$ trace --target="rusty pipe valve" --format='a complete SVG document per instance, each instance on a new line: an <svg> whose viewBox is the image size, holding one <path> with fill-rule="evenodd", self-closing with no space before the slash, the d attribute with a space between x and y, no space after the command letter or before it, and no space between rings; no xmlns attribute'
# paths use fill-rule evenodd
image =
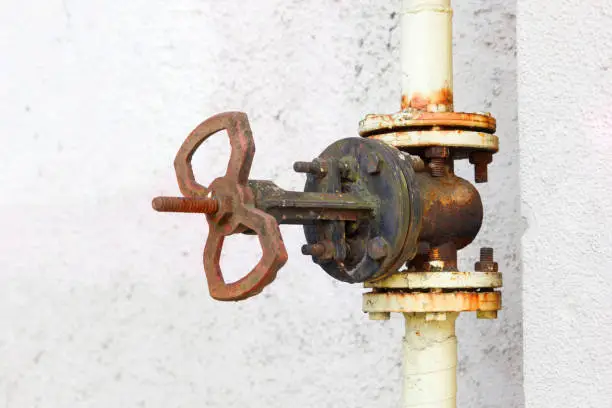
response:
<svg viewBox="0 0 612 408"><path fill-rule="evenodd" d="M174 163L179 187L184 197L158 197L153 200L153 208L160 212L205 213L209 226L209 234L204 250L204 267L211 297L224 301L237 301L256 295L272 282L288 257L278 226L282 224L303 224L307 243L301 251L334 278L351 283L378 280L395 272L407 262L417 258L418 247L428 246L434 254L445 254L446 265L452 267L457 250L471 242L478 232L482 219L482 205L477 191L466 181L446 170L428 173L421 160L379 141L362 138L346 138L331 144L315 160L295 163L294 170L308 176L303 192L283 190L271 181L248 179L255 151L255 146L247 115L239 112L229 112L214 116L200 124L187 138L179 150ZM225 237L237 233L253 233L258 235L263 254L258 264L241 279L231 284L226 283L219 262ZM231 153L226 173L206 187L196 182L191 163L194 153L206 139L225 128L230 139ZM427 157L445 159L448 155L447 149L431 149Z"/></svg>

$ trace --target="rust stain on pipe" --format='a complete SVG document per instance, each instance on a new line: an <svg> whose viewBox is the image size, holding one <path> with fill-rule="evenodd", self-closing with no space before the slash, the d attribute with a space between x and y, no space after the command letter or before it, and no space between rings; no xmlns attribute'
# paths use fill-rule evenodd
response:
<svg viewBox="0 0 612 408"><path fill-rule="evenodd" d="M453 93L450 87L445 87L430 94L424 94L420 92L415 92L410 95L402 95L401 108L403 110L411 109L426 110L432 105L444 105L448 107L448 110L452 110L453 102Z"/></svg>
<svg viewBox="0 0 612 408"><path fill-rule="evenodd" d="M418 239L430 243L434 247L450 242L454 243L457 249L463 248L473 241L481 228L483 217L483 205L477 189L468 181L453 175L442 177L433 178L424 173L417 173L416 177L420 188L423 212L423 219L421 233Z"/></svg>
<svg viewBox="0 0 612 408"><path fill-rule="evenodd" d="M382 292L378 291L363 294L363 308L364 312L394 312L398 313L413 312L421 313L434 312L453 312L476 311L496 311L501 309L501 293L496 291L486 292L465 291L442 293L415 292L393 291Z"/></svg>

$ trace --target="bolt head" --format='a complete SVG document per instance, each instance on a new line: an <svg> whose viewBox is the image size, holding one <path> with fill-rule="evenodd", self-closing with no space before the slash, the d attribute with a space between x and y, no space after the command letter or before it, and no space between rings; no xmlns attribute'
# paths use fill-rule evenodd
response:
<svg viewBox="0 0 612 408"><path fill-rule="evenodd" d="M357 181L358 177L357 163L354 157L346 156L341 158L339 162L340 170L342 178L343 178L351 182Z"/></svg>
<svg viewBox="0 0 612 408"><path fill-rule="evenodd" d="M376 174L380 173L382 165L382 160L378 154L376 153L370 152L366 157L366 171L370 174Z"/></svg>
<svg viewBox="0 0 612 408"><path fill-rule="evenodd" d="M469 155L469 159L470 163L475 165L480 164L489 165L492 161L492 156L493 156L491 152L484 152L480 151L482 152L474 152Z"/></svg>
<svg viewBox="0 0 612 408"><path fill-rule="evenodd" d="M498 263L496 262L484 261L480 261L475 263L475 271L478 272L498 272L499 270Z"/></svg>
<svg viewBox="0 0 612 408"><path fill-rule="evenodd" d="M450 150L448 147L438 146L432 146L434 147L429 147L425 152L425 157L430 158L446 158L450 156Z"/></svg>
<svg viewBox="0 0 612 408"><path fill-rule="evenodd" d="M378 261L384 259L388 255L389 247L388 243L384 238L379 236L372 239L368 242L367 252L370 258Z"/></svg>
<svg viewBox="0 0 612 408"><path fill-rule="evenodd" d="M234 212L234 203L231 197L227 196L223 196L218 198L219 208L217 212L211 216L215 221L216 223L220 224L224 224L228 223Z"/></svg>
<svg viewBox="0 0 612 408"><path fill-rule="evenodd" d="M312 160L311 167L311 173L319 177L323 176L327 174L328 168L327 162L323 159L317 159L319 158Z"/></svg>

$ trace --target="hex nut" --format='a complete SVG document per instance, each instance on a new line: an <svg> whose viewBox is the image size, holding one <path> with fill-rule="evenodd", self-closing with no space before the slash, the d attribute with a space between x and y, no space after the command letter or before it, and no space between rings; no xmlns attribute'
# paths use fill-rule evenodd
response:
<svg viewBox="0 0 612 408"><path fill-rule="evenodd" d="M493 248L487 247L483 247L480 251L480 259L475 265L475 272L498 272L499 268L498 263L494 261L494 252Z"/></svg>
<svg viewBox="0 0 612 408"><path fill-rule="evenodd" d="M499 267L497 262L492 262L486 261L484 262L480 261L475 263L475 271L478 272L499 272Z"/></svg>
<svg viewBox="0 0 612 408"><path fill-rule="evenodd" d="M234 204L232 198L228 196L223 196L218 198L219 206L218 211L214 214L212 216L219 225L224 224L228 222L233 215L234 209Z"/></svg>
<svg viewBox="0 0 612 408"><path fill-rule="evenodd" d="M367 153L366 162L366 171L370 174L376 174L380 173L382 165L382 160L378 154L373 152L368 154Z"/></svg>
<svg viewBox="0 0 612 408"><path fill-rule="evenodd" d="M367 251L369 257L375 260L380 260L385 258L388 254L389 246L386 240L382 237L379 236L372 239L368 242Z"/></svg>
<svg viewBox="0 0 612 408"><path fill-rule="evenodd" d="M430 158L448 158L450 155L450 151L448 147L440 146L434 146L427 148L425 152L425 157Z"/></svg>
<svg viewBox="0 0 612 408"><path fill-rule="evenodd" d="M339 166L342 178L346 179L348 181L353 182L358 179L358 166L357 162L354 157L348 156L343 156L339 161Z"/></svg>

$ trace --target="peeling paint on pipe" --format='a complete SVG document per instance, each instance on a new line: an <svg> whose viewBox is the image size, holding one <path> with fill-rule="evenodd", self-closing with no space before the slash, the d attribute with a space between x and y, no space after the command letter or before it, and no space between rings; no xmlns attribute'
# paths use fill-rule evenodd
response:
<svg viewBox="0 0 612 408"><path fill-rule="evenodd" d="M455 334L455 323L459 313L446 313L438 317L443 317L443 319L428 321L426 313L405 313L406 333L403 342L404 359L403 370L404 390L402 408L455 408L457 388L456 381L457 351L457 340Z"/></svg>
<svg viewBox="0 0 612 408"><path fill-rule="evenodd" d="M452 48L452 10L450 0L403 0L401 19L402 34L401 49L402 73L402 110L411 109L416 109L434 112L444 112L453 111L453 71Z"/></svg>

